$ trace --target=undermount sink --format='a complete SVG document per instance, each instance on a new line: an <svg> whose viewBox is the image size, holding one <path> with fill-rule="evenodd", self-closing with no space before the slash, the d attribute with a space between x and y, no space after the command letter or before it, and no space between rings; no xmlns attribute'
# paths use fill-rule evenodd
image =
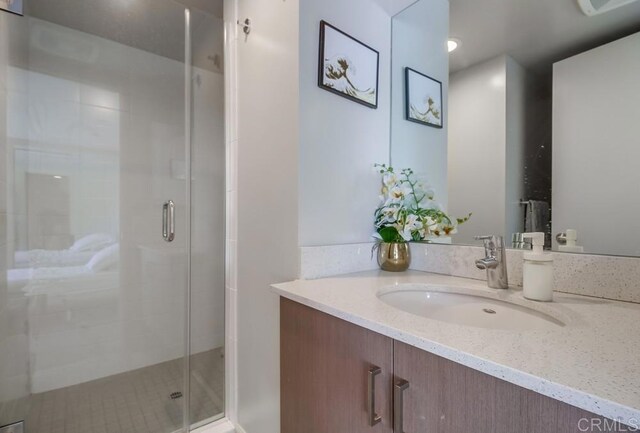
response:
<svg viewBox="0 0 640 433"><path fill-rule="evenodd" d="M429 285L400 285L390 287L378 293L378 298L389 305L406 312L431 319L456 324L484 328L522 331L545 330L553 330L566 325L560 319L540 310L546 308L538 305L534 307L533 302L520 299L510 299L493 292L470 289Z"/></svg>

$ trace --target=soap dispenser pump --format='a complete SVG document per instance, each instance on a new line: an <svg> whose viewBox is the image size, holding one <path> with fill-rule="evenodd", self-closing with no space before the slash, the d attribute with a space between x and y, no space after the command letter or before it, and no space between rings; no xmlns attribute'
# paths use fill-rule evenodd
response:
<svg viewBox="0 0 640 433"><path fill-rule="evenodd" d="M553 300L553 255L549 253L545 253L543 249L545 242L545 234L540 232L533 233L524 233L523 238L531 240L532 247L532 251L523 253L524 262L523 267L523 291L524 297L531 300L549 302Z"/></svg>

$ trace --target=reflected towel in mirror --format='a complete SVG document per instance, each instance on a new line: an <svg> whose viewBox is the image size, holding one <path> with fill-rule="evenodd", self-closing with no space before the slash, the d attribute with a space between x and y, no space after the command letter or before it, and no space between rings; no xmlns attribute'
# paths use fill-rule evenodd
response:
<svg viewBox="0 0 640 433"><path fill-rule="evenodd" d="M525 231L530 233L533 232L541 232L545 233L549 232L550 214L550 206L547 202L534 200L525 201L526 208L525 213Z"/></svg>

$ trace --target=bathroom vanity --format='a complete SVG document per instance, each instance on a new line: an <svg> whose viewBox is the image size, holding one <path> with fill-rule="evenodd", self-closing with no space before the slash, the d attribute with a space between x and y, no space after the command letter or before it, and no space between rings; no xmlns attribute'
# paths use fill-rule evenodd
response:
<svg viewBox="0 0 640 433"><path fill-rule="evenodd" d="M613 419L635 426L640 416L640 380L637 376L640 343L637 336L624 334L631 322L640 320L640 306L580 296L557 294L554 304L540 304L525 300L519 291L495 291L478 281L418 272L395 275L376 271L320 280L298 281L273 286L281 297L281 433L366 432L506 432L528 432L635 431Z"/></svg>

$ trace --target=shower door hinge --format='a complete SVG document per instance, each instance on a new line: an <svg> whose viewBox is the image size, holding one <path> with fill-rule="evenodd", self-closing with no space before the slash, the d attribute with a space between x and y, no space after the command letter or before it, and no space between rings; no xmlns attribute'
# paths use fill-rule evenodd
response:
<svg viewBox="0 0 640 433"><path fill-rule="evenodd" d="M23 0L0 0L0 10L7 11L19 15L23 15ZM0 433L4 433L4 431L0 430Z"/></svg>
<svg viewBox="0 0 640 433"><path fill-rule="evenodd" d="M252 23L250 18L246 18L242 23L239 19L237 23L237 24L242 27L244 34L248 36L251 32L251 25Z"/></svg>
<svg viewBox="0 0 640 433"><path fill-rule="evenodd" d="M0 427L0 433L23 433L25 432L24 427L24 421L19 421L19 422L8 425L7 425Z"/></svg>

